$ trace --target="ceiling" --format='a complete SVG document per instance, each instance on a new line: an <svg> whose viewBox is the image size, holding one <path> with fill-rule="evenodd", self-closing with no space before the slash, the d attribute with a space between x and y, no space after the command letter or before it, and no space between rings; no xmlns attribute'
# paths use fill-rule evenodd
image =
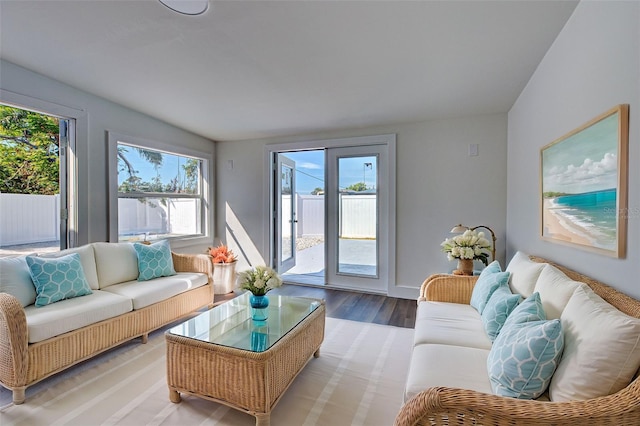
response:
<svg viewBox="0 0 640 426"><path fill-rule="evenodd" d="M198 16L179 15L155 0L0 1L0 52L3 59L214 140L238 140L410 122L508 111L576 6L576 1L214 1L205 14Z"/></svg>

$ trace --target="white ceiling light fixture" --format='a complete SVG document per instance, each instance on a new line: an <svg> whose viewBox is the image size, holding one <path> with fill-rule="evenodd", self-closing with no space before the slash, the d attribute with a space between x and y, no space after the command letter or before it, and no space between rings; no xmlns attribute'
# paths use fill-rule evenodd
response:
<svg viewBox="0 0 640 426"><path fill-rule="evenodd" d="M209 6L209 0L158 0L164 5L175 12L187 15L199 15L203 13L208 10Z"/></svg>

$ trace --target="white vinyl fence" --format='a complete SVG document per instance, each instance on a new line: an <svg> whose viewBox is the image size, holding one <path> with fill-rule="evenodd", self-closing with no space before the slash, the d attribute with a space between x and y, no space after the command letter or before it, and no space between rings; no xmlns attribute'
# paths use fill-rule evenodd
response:
<svg viewBox="0 0 640 426"><path fill-rule="evenodd" d="M60 195L10 194L0 194L0 247L41 242L58 241L60 237ZM198 215L200 210L197 205L198 199L168 199L163 203L153 199L143 203L135 199L120 199L118 211L119 217L119 231L121 235L167 234L190 235L197 234L199 221Z"/></svg>
<svg viewBox="0 0 640 426"><path fill-rule="evenodd" d="M39 242L58 241L60 237L59 222L60 203L59 195L0 194L0 246L27 244ZM170 199L165 204L152 202L142 203L134 199L120 199L118 212L119 216L119 234L130 235L149 233L167 234L167 233L188 235L198 233L197 225L199 221L195 215L200 209L192 204L199 201L188 199ZM340 219L339 233L341 238L376 238L376 194L340 194ZM324 195L302 195L296 194L297 220L296 236L324 236ZM287 208L291 198L283 200L283 208Z"/></svg>
<svg viewBox="0 0 640 426"><path fill-rule="evenodd" d="M339 227L339 238L372 239L376 237L377 214L376 209L376 194L340 194L339 211L340 222ZM297 195L297 236L324 236L324 195Z"/></svg>
<svg viewBox="0 0 640 426"><path fill-rule="evenodd" d="M297 228L297 237L308 236L324 236L324 196L320 195L297 195L297 217L298 221Z"/></svg>
<svg viewBox="0 0 640 426"><path fill-rule="evenodd" d="M60 237L60 195L11 194L0 193L0 246L5 246L25 244L40 242L58 241Z"/></svg>
<svg viewBox="0 0 640 426"><path fill-rule="evenodd" d="M377 217L376 204L377 202L375 194L340 194L339 213L339 238L348 238L363 239L376 238L376 229Z"/></svg>
<svg viewBox="0 0 640 426"><path fill-rule="evenodd" d="M120 236L143 234L156 234L193 235L199 233L198 227L200 210L198 206L199 200L189 199L168 198L163 201L149 198L144 202L134 199L120 198L118 202L118 228Z"/></svg>

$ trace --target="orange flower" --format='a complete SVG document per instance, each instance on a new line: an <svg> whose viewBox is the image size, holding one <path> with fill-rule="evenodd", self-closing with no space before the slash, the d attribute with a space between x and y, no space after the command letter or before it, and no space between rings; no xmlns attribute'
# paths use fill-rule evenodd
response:
<svg viewBox="0 0 640 426"><path fill-rule="evenodd" d="M226 246L222 244L216 247L209 247L208 252L211 257L213 263L231 263L237 261L237 256Z"/></svg>

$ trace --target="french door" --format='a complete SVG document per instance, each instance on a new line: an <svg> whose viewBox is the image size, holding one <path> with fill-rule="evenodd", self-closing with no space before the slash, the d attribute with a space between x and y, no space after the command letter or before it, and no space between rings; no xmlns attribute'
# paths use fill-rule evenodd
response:
<svg viewBox="0 0 640 426"><path fill-rule="evenodd" d="M371 144L363 144L362 140L371 141L369 137L344 140L326 141L328 146L312 146L298 150L272 150L271 165L272 174L271 185L272 206L271 213L271 245L273 265L286 281L386 294L395 273L393 211L395 206L389 190L395 180L389 170L395 139L386 135L373 140ZM309 188L306 180L310 176L309 159L302 154L323 151L313 166L313 171L324 170L324 174ZM316 239L319 229L323 236L321 246L306 247L305 240ZM300 249L296 249L296 237L301 239ZM296 178L298 173L301 179L297 191ZM292 157L300 160L298 166ZM320 186L309 193L310 188ZM322 207L317 211L318 202Z"/></svg>
<svg viewBox="0 0 640 426"><path fill-rule="evenodd" d="M388 262L381 262L381 259L388 259L388 233L383 231L389 228L388 204L389 192L384 177L388 175L386 154L386 146L380 145L337 148L327 149L327 175L326 214L327 218L326 239L327 243L326 270L326 279L329 286L372 292L386 293L387 288Z"/></svg>

